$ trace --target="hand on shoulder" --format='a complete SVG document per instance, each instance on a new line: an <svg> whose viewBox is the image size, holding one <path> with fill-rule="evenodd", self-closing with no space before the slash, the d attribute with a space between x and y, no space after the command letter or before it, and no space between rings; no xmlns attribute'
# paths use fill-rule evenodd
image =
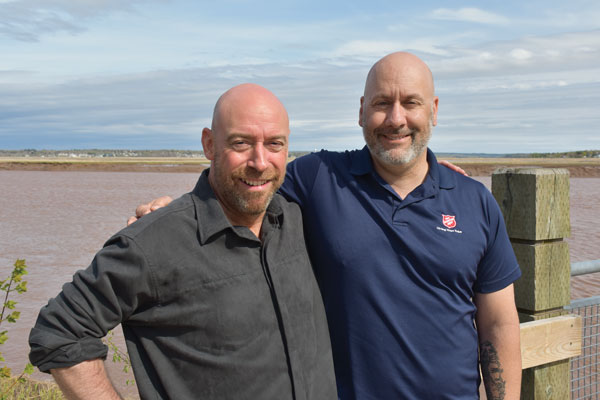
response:
<svg viewBox="0 0 600 400"><path fill-rule="evenodd" d="M130 225L135 222L143 216L150 213L171 203L173 199L169 196L163 196L152 200L148 203L138 205L135 211L135 216L131 216L127 221L127 225Z"/></svg>

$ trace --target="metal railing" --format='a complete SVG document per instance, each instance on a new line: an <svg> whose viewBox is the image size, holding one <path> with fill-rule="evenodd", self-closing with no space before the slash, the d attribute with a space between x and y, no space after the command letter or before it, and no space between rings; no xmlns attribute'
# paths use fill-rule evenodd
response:
<svg viewBox="0 0 600 400"><path fill-rule="evenodd" d="M571 398L574 400L583 400L600 399L600 296L595 296L583 299L573 300L570 305L563 307L571 313L580 315L582 319L582 327L583 333L582 342L581 355L571 359ZM572 264L571 276L574 276L597 272L600 272L600 260L595 260L576 263Z"/></svg>
<svg viewBox="0 0 600 400"><path fill-rule="evenodd" d="M574 263L571 264L571 276L575 276L587 274L592 273L600 272L600 260L593 260L589 261L586 261Z"/></svg>

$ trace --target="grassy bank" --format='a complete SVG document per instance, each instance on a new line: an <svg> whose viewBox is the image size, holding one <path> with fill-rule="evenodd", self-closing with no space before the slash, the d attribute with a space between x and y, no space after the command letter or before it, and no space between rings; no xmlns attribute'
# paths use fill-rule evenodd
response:
<svg viewBox="0 0 600 400"><path fill-rule="evenodd" d="M565 168L569 170L571 177L589 177L600 178L600 158L448 158L448 160L464 169L471 176L489 176L497 169L503 167L532 167L555 168Z"/></svg>
<svg viewBox="0 0 600 400"><path fill-rule="evenodd" d="M209 160L201 158L165 157L125 157L95 158L5 157L0 157L0 170L72 171L139 172L199 172L209 165ZM600 177L600 158L449 158L448 160L465 169L470 176L490 176L495 169L502 167L515 167L520 166L529 167L564 168L568 169L572 177Z"/></svg>
<svg viewBox="0 0 600 400"><path fill-rule="evenodd" d="M27 399L46 400L55 400L66 399L56 384L52 382L42 382L33 380L28 378L24 378L20 380L16 378L2 378L0 381L0 399L5 400L23 400Z"/></svg>
<svg viewBox="0 0 600 400"><path fill-rule="evenodd" d="M22 378L21 380L17 380L17 378L0 378L0 400L64 400L65 397L59 388L54 382L38 381L28 378ZM139 397L124 397L125 400L134 400L139 399Z"/></svg>

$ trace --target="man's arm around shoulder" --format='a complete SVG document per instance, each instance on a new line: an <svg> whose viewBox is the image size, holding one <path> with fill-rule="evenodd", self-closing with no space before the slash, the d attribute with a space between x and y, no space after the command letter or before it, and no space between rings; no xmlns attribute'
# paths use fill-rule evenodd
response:
<svg viewBox="0 0 600 400"><path fill-rule="evenodd" d="M66 398L70 400L82 400L86 399L105 400L120 400L121 398L116 391L108 379L104 366L103 360L99 359L95 359L82 362L70 367L51 369L50 372L62 391Z"/></svg>
<svg viewBox="0 0 600 400"><path fill-rule="evenodd" d="M481 370L488 400L498 400L505 399L518 400L520 396L521 374L520 329L514 298L514 290L512 284L505 288L492 293L476 293L474 301L477 307L476 321L479 338L479 346Z"/></svg>

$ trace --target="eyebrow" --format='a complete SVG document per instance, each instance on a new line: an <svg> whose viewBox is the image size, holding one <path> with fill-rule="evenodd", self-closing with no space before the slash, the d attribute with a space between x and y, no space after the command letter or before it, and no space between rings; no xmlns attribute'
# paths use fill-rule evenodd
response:
<svg viewBox="0 0 600 400"><path fill-rule="evenodd" d="M228 140L238 139L239 138L247 139L251 139L255 138L253 134L238 133L233 133L229 136ZM284 134L280 135L278 135L266 138L268 140L278 139L287 141L288 137Z"/></svg>
<svg viewBox="0 0 600 400"><path fill-rule="evenodd" d="M425 102L425 98L422 95L418 94L414 93L416 94L411 94L407 96L404 97L407 99L411 99L418 100L422 102Z"/></svg>
<svg viewBox="0 0 600 400"><path fill-rule="evenodd" d="M423 96L418 93L412 93L410 94L401 96L401 100L413 99L418 100L422 102L425 102L425 97ZM395 98L395 95L391 95L383 93L378 93L371 97L371 101L372 101L384 98L383 99Z"/></svg>

